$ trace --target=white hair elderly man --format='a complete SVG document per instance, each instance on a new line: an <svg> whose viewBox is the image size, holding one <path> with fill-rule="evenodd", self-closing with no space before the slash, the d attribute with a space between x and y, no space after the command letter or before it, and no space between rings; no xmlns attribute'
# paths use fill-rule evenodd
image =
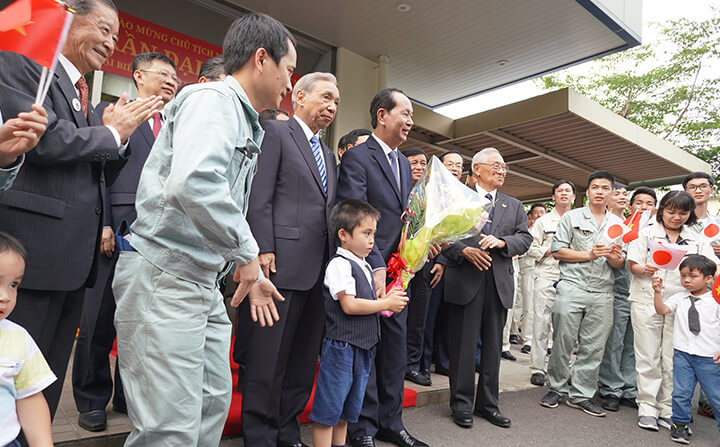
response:
<svg viewBox="0 0 720 447"><path fill-rule="evenodd" d="M337 175L334 154L320 139L319 132L329 126L334 119L339 100L336 78L331 73L309 73L298 80L292 93L294 117L288 121L264 121L265 135L249 202L248 221L259 246L259 261L264 273L278 288L287 301L278 304L279 321L272 326L264 327L240 320L238 327L250 327L248 340L237 341L247 344L246 368L244 373L242 418L245 445L301 445L297 416L302 412L311 393L324 325L324 305L322 293L323 268L330 254L328 223L335 196ZM250 314L241 310L240 315Z"/></svg>
<svg viewBox="0 0 720 447"><path fill-rule="evenodd" d="M473 425L473 413L500 427L510 427L511 421L501 413L498 404L498 383L503 329L508 311L513 305L514 286L511 262L512 257L526 252L532 240L527 228L527 216L520 201L496 191L503 184L507 170L503 158L496 148L487 148L475 154L472 161L472 171L477 181L475 188L478 194L491 201L490 220L479 235L459 241L442 250L447 259L446 269L445 300L449 304L451 409L453 422L466 429ZM481 360L478 366L479 378L475 394L475 355L478 333L482 340Z"/></svg>

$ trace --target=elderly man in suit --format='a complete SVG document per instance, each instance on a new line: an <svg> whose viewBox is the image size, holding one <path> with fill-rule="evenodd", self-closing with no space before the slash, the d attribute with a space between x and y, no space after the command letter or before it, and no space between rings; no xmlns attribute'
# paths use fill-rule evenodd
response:
<svg viewBox="0 0 720 447"><path fill-rule="evenodd" d="M105 182L115 174L109 169L130 154L125 143L138 126L152 115L161 100L153 97L126 104L126 94L100 116L89 103L89 89L82 74L99 69L113 51L119 27L118 13L111 0L68 0L69 4L76 12L44 105L48 113L47 130L34 150L28 153L12 188L0 194L0 228L18 238L28 251L27 267L12 320L28 329L59 380L44 390L52 415L57 408L76 330L79 324L85 287L94 285L98 264ZM9 117L31 108L41 73L39 65L21 55L4 52L0 54L0 109Z"/></svg>
<svg viewBox="0 0 720 447"><path fill-rule="evenodd" d="M100 256L98 276L95 286L86 292L73 366L73 393L79 414L78 426L90 431L103 431L106 427L106 416L105 409L113 393L113 384L108 357L116 335L113 320L115 312L115 299L111 287L117 256L114 233L122 224L129 225L136 219L135 197L141 172L156 137L162 127L163 113L162 108L130 136L128 146L132 151L132 155L112 185L107 188L108 198L106 205L100 250L104 256ZM132 60L133 78L138 91L138 98L161 97L163 105L173 99L179 83L173 61L161 53L140 53ZM113 406L115 410L123 413L127 411L118 367L116 367ZM103 104L97 110L103 110L109 104Z"/></svg>
<svg viewBox="0 0 720 447"><path fill-rule="evenodd" d="M278 304L279 321L271 327L251 325L249 340L237 340L248 344L243 390L243 437L247 446L302 446L297 417L303 410L311 393L324 325L324 305L322 291L324 266L329 258L331 246L328 229L330 212L335 201L337 173L333 153L321 140L319 133L333 122L340 96L335 75L317 72L305 75L296 82L293 92L294 117L287 121L269 120L263 122L265 134L250 197L247 219L259 247L259 261L265 275L277 286L286 301Z"/></svg>
<svg viewBox="0 0 720 447"><path fill-rule="evenodd" d="M375 286L379 299L385 295L387 262L392 252L396 251L403 223L400 218L404 210L413 184L410 165L406 157L396 148L405 141L413 125L413 107L409 99L399 89L387 88L377 93L371 102L370 112L373 132L366 142L355 147L343 155L338 184L338 201L352 198L367 201L382 213L378 224L373 249L366 259L372 268ZM403 385L407 364L406 359L407 313L407 309L388 318L381 318L381 338L370 375L359 421L350 425L349 430L352 445L365 447L374 446L373 438L394 443L401 446L427 446L411 436L405 429L402 420Z"/></svg>
<svg viewBox="0 0 720 447"><path fill-rule="evenodd" d="M477 182L475 188L480 196L491 200L490 219L479 235L455 243L445 248L442 253L448 258L445 272L446 278L445 301L449 303L450 343L450 404L453 422L466 429L473 425L473 413L500 427L510 427L511 421L500 412L498 405L498 383L503 330L508 309L512 308L514 290L511 258L526 252L532 240L527 228L527 216L520 201L496 191L503 185L506 173L506 166L500 152L494 148L485 148L474 155L472 162L472 170ZM482 340L482 349L480 362L477 368L479 375L476 395L473 400L474 389L475 355L478 333Z"/></svg>

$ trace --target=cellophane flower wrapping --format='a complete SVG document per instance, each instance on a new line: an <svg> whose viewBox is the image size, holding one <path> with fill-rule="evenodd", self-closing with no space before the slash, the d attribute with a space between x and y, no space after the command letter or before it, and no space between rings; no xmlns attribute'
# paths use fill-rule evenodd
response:
<svg viewBox="0 0 720 447"><path fill-rule="evenodd" d="M406 209L403 215L404 225L397 253L393 254L388 264L388 275L395 279L386 289L387 293L394 289L405 290L413 276L421 269L427 260L430 244L435 243L442 244L451 243L479 234L488 219L491 202L463 184L451 174L438 158L433 156L427 170L411 191Z"/></svg>

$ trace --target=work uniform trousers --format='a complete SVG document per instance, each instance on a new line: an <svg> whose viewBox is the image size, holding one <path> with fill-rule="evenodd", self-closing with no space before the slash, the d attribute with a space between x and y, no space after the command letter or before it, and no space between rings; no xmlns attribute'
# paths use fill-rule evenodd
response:
<svg viewBox="0 0 720 447"><path fill-rule="evenodd" d="M556 295L556 290L554 286L554 281L550 281L542 278L535 278L535 282L533 290L533 308L532 313L534 314L533 331L533 335L531 343L531 362L530 366L531 374L538 373L546 374L546 353L549 346L549 341L551 334L552 313Z"/></svg>
<svg viewBox="0 0 720 447"><path fill-rule="evenodd" d="M513 305L510 309L507 310L502 335L502 352L510 351L510 343L509 339L511 334L518 335L519 331L517 326L516 326L514 317L517 312L518 316L518 325L520 320L522 311L521 304L521 285L519 269L515 260L513 263L514 269L513 280L514 284ZM480 338L478 341L478 358L481 344Z"/></svg>
<svg viewBox="0 0 720 447"><path fill-rule="evenodd" d="M631 302L631 318L634 335L634 347L637 376L637 391L638 415L665 418L672 418L672 401L673 379L672 375L674 350L672 344L672 338L674 319L674 314L670 313L663 316L657 314L652 303Z"/></svg>
<svg viewBox="0 0 720 447"><path fill-rule="evenodd" d="M521 335L523 340L523 344L531 346L533 335L533 325L534 315L533 311L534 287L534 269L528 268L521 271L518 275L516 285L516 292L514 304L512 311L512 327L510 333L513 334Z"/></svg>
<svg viewBox="0 0 720 447"><path fill-rule="evenodd" d="M125 442L125 447L142 446L218 446L230 405L232 384L229 360L231 325L218 287L209 288L175 277L153 265L136 252L121 252L116 269L113 288L117 303L115 319L121 373L129 416L134 428Z"/></svg>
<svg viewBox="0 0 720 447"><path fill-rule="evenodd" d="M630 303L626 297L615 297L613 301L613 327L607 341L599 372L599 395L604 396L614 396L618 398L624 398L633 399L637 397L637 377L635 368L634 341L630 315Z"/></svg>
<svg viewBox="0 0 720 447"><path fill-rule="evenodd" d="M575 403L592 398L596 392L598 379L598 371L603 355L606 342L612 328L612 293L587 292L566 281L560 281L557 286L557 293L553 310L554 343L552 353L548 365L549 389L562 394L568 394L570 402ZM579 345L576 361L573 368L571 386L567 380L571 377L569 368L570 356L576 340Z"/></svg>

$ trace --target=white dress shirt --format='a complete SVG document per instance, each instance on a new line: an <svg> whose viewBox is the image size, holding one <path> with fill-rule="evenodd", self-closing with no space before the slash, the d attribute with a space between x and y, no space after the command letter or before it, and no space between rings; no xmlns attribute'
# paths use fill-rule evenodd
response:
<svg viewBox="0 0 720 447"><path fill-rule="evenodd" d="M355 280L352 274L352 270L350 262L348 259L360 266L372 288L374 284L370 271L371 267L365 260L358 257L349 250L338 247L336 253L345 257L335 257L328 263L324 279L324 285L328 288L333 299L337 301L339 293L343 291L349 295L356 295L356 289ZM358 297L369 299L370 297Z"/></svg>
<svg viewBox="0 0 720 447"><path fill-rule="evenodd" d="M390 155L393 151L396 153L397 161L395 170L396 178L400 180L399 161L399 154L397 148L391 148L383 141L372 132L372 137L377 141L383 150L390 167L393 168L393 164Z"/></svg>
<svg viewBox="0 0 720 447"><path fill-rule="evenodd" d="M485 196L489 193L490 194L492 198L491 200L493 204L497 201L496 200L497 189L495 189L491 191L486 191L481 187L477 183L475 186L478 193L481 197L486 198Z"/></svg>
<svg viewBox="0 0 720 447"><path fill-rule="evenodd" d="M707 357L712 357L720 351L720 306L713 298L711 292L707 292L697 298L695 305L699 315L700 327L700 332L696 335L689 331L688 312L690 305L689 292L685 290L670 297L665 303L675 315L673 333L673 348L692 355Z"/></svg>

